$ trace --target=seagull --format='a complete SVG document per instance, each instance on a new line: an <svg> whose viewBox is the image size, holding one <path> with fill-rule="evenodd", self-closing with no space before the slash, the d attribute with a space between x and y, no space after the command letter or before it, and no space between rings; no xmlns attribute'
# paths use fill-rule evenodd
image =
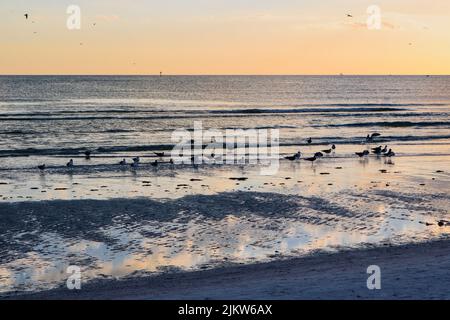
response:
<svg viewBox="0 0 450 320"><path fill-rule="evenodd" d="M301 153L299 150L297 153L292 156L288 156L284 157L286 159L290 161L292 161L300 159L301 155Z"/></svg>
<svg viewBox="0 0 450 320"><path fill-rule="evenodd" d="M368 133L366 137L366 142L372 142L373 140L373 139Z"/></svg>
<svg viewBox="0 0 450 320"><path fill-rule="evenodd" d="M360 158L369 154L369 151L367 150L362 151L364 152L356 152L354 153L360 157Z"/></svg>
<svg viewBox="0 0 450 320"><path fill-rule="evenodd" d="M382 146L379 146L375 148L372 148L372 152L375 154L381 154L382 150Z"/></svg>
<svg viewBox="0 0 450 320"><path fill-rule="evenodd" d="M386 157L390 157L395 156L395 153L391 150L393 149L389 149L389 150L385 155Z"/></svg>
<svg viewBox="0 0 450 320"><path fill-rule="evenodd" d="M91 153L91 151L87 150L83 153L85 154L85 159L90 159Z"/></svg>
<svg viewBox="0 0 450 320"><path fill-rule="evenodd" d="M137 161L134 162L129 165L133 168L137 168L139 166L139 162L135 162Z"/></svg>
<svg viewBox="0 0 450 320"><path fill-rule="evenodd" d="M387 145L385 145L383 149L381 151L382 153L386 153L388 150Z"/></svg>
<svg viewBox="0 0 450 320"><path fill-rule="evenodd" d="M74 166L73 159L69 159L71 160L65 165L68 167L73 167Z"/></svg>
<svg viewBox="0 0 450 320"><path fill-rule="evenodd" d="M41 165L38 165L38 169L43 170L47 167L46 166L45 164Z"/></svg>
<svg viewBox="0 0 450 320"><path fill-rule="evenodd" d="M327 150L323 150L321 151L327 154L330 154L331 153L333 149L325 149Z"/></svg>
<svg viewBox="0 0 450 320"><path fill-rule="evenodd" d="M317 161L317 157L315 155L314 157L304 158L303 159L303 160L310 161L312 164L316 159Z"/></svg>
<svg viewBox="0 0 450 320"><path fill-rule="evenodd" d="M164 157L165 153L163 152L155 152L153 153L159 157Z"/></svg>
<svg viewBox="0 0 450 320"><path fill-rule="evenodd" d="M322 152L317 152L313 155L315 156L313 157L320 158L324 156Z"/></svg>
<svg viewBox="0 0 450 320"><path fill-rule="evenodd" d="M140 157L138 156L132 159L135 164L136 162L136 164L140 162Z"/></svg>
<svg viewBox="0 0 450 320"><path fill-rule="evenodd" d="M310 144L312 143L312 138L311 137L307 139L307 143Z"/></svg>
<svg viewBox="0 0 450 320"><path fill-rule="evenodd" d="M333 144L331 148L331 149L335 150L336 148L335 144Z"/></svg>
<svg viewBox="0 0 450 320"><path fill-rule="evenodd" d="M172 166L174 163L174 162L172 158L171 157L169 162Z"/></svg>
<svg viewBox="0 0 450 320"><path fill-rule="evenodd" d="M381 134L377 132L371 134L371 138L377 137L382 135Z"/></svg>
<svg viewBox="0 0 450 320"><path fill-rule="evenodd" d="M28 13L25 13L24 15L27 20L29 15L28 14Z"/></svg>
<svg viewBox="0 0 450 320"><path fill-rule="evenodd" d="M124 159L120 161L119 164L122 165L126 165L126 159Z"/></svg>
<svg viewBox="0 0 450 320"><path fill-rule="evenodd" d="M152 161L151 164L153 167L157 167L158 163L158 162L156 159L153 163Z"/></svg>

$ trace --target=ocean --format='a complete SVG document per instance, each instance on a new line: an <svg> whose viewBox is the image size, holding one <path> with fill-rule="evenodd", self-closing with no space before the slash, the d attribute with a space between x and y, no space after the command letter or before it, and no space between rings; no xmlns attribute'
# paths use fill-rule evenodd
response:
<svg viewBox="0 0 450 320"><path fill-rule="evenodd" d="M302 145L311 136L316 144L359 144L368 132L382 131L382 143L407 143L418 147L411 147L411 152L419 153L421 144L447 143L450 136L450 77L440 76L189 76L1 76L0 81L0 156L4 157L2 168L27 168L35 162L48 162L58 165L50 156L59 155L69 156L81 154L87 149L92 150L96 156L129 155L141 152L165 149L172 144L171 135L174 130L193 127L193 121L202 121L204 129L211 128L222 130L229 128L278 128L280 132L280 146ZM33 156L33 163L19 158L7 160L11 156Z"/></svg>

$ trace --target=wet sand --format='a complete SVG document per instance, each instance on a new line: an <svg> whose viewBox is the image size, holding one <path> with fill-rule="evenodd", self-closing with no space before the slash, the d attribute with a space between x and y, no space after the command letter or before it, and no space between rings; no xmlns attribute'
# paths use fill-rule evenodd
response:
<svg viewBox="0 0 450 320"><path fill-rule="evenodd" d="M266 263L220 268L204 271L186 272L149 277L143 277L125 280L105 280L82 285L82 290L72 291L65 289L56 289L34 294L9 297L16 299L450 299L450 292L448 288L450 281L450 240L442 240L433 242L400 246L388 246L369 249L354 250L331 254L317 254L307 257ZM368 290L366 284L368 275L366 271L369 265L378 265L381 269L381 290Z"/></svg>
<svg viewBox="0 0 450 320"><path fill-rule="evenodd" d="M0 203L0 292L49 290L65 282L67 265L82 266L85 281L166 275L209 269L284 260L308 256L318 251L333 252L341 250L406 244L445 239L450 232L450 225L439 226L439 220L450 221L448 187L450 182L447 166L448 156L400 156L388 163L383 159L325 158L314 164L282 162L278 174L271 176L260 176L258 167L222 166L202 166L198 169L162 166L156 170L143 167L138 170L92 172L76 168L70 175L65 168L43 172L24 172L1 180L0 190L4 197Z"/></svg>

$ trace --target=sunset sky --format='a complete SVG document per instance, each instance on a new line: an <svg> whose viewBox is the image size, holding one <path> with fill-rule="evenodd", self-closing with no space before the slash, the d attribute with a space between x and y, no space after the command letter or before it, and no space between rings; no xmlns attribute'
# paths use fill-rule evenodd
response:
<svg viewBox="0 0 450 320"><path fill-rule="evenodd" d="M73 0L68 1L42 0L2 0L0 6L0 74L156 74L162 71L166 74L417 74L450 74L450 0L444 0L330 0ZM371 5L379 5L382 15L382 30L369 30L366 25L367 9ZM67 7L73 3L81 7L81 30L67 30ZM24 12L30 15L28 21L24 16Z"/></svg>

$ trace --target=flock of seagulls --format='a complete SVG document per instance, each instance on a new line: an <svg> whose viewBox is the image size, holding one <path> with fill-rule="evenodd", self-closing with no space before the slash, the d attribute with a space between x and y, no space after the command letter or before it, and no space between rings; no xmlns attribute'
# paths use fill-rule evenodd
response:
<svg viewBox="0 0 450 320"><path fill-rule="evenodd" d="M284 159L292 161L298 160L302 160L309 161L312 163L318 159L324 157L324 154L329 154L334 153L336 149L336 145L332 144L331 148L322 150L316 153L311 157L301 158L301 152L299 151L295 154L291 156L285 156ZM371 149L372 153L378 156L391 157L395 156L395 152L390 148L386 145L384 147L380 145ZM367 135L366 140L367 143L373 142L375 138L381 136L381 134L376 132ZM365 150L361 152L355 152L356 155L361 158L370 155L370 150ZM312 144L312 139L311 137L306 140L308 144Z"/></svg>
<svg viewBox="0 0 450 320"><path fill-rule="evenodd" d="M319 151L314 153L313 157L308 157L302 158L302 153L299 151L294 154L295 155L285 156L284 159L291 161L303 160L308 161L312 163L318 159L323 158L325 153L328 155L334 153L336 149L336 145L332 144L330 148ZM391 157L395 156L395 152L390 148L386 144L385 146L379 145L379 146L371 148L372 153L377 156ZM141 157L137 156L133 158L132 157L132 161L129 165L133 168L138 168L140 163L140 158ZM373 142L374 138L380 136L380 133L373 133L366 136L366 142ZM354 152L360 158L366 157L370 154L369 150L364 150L361 152ZM121 166L127 166L128 164L127 160L124 157L118 164ZM91 151L87 150L84 153L85 159L89 160L91 157ZM66 167L70 168L74 167L74 163L73 159L71 159L67 162ZM165 152L153 152L158 158L162 158L165 156ZM151 166L156 168L159 164L158 159L150 163ZM46 169L46 164L41 164L43 165L38 165L38 169L42 171ZM312 144L312 139L311 137L306 140L308 144ZM191 162L195 165L195 157L191 156ZM169 162L172 166L175 163L171 157ZM210 157L215 158L215 154L213 152Z"/></svg>

